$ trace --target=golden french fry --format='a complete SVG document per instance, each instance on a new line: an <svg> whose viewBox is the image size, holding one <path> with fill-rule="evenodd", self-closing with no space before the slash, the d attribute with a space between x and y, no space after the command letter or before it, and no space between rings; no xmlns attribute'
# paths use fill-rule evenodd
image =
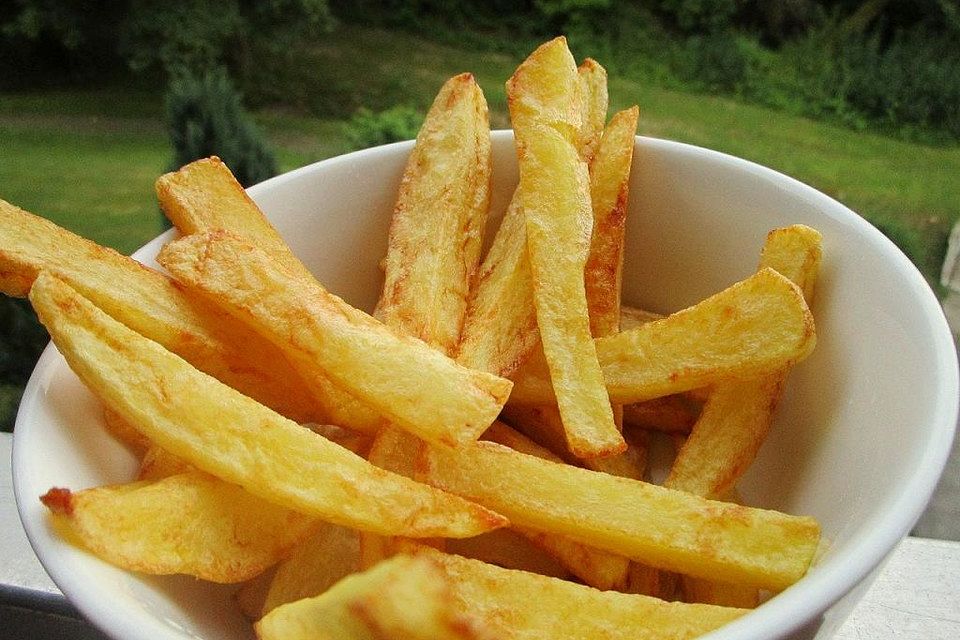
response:
<svg viewBox="0 0 960 640"><path fill-rule="evenodd" d="M255 625L258 637L262 640L373 640L379 638L401 640L468 640L488 637L481 626L460 607L452 595L450 581L435 561L424 556L400 555L381 563L368 571L345 578L321 595L280 606L267 615Z"/></svg>
<svg viewBox="0 0 960 640"><path fill-rule="evenodd" d="M626 585L628 569L630 561L623 556L590 547L566 536L520 527L515 527L522 535L553 556L569 571L589 585L602 590L621 589ZM556 463L564 463L561 459L500 421L493 424L484 434L483 439L506 446L516 451Z"/></svg>
<svg viewBox="0 0 960 640"><path fill-rule="evenodd" d="M446 354L452 353L459 341L471 282L479 260L489 200L490 167L490 142L487 106L481 90L471 74L465 73L449 79L438 94L417 137L416 145L407 163L391 222L388 251L384 261L385 283L374 316L385 323L436 346Z"/></svg>
<svg viewBox="0 0 960 640"><path fill-rule="evenodd" d="M78 376L125 419L161 447L202 470L239 485L256 495L289 509L335 523L392 535L401 534L416 537L473 535L507 524L503 517L451 495L434 491L406 478L377 469L359 457L283 417L199 371L166 349L121 325L57 278L42 272L31 289L30 300L61 353Z"/></svg>
<svg viewBox="0 0 960 640"><path fill-rule="evenodd" d="M456 360L465 366L507 377L512 375L527 359L540 341L533 301L533 283L527 256L525 222L518 193L515 192L489 250L479 269L468 304L461 340L458 346Z"/></svg>
<svg viewBox="0 0 960 640"><path fill-rule="evenodd" d="M262 608L254 618L260 618L279 606L305 598L320 595L342 579L359 570L359 531L327 523L318 523L317 529L299 543L277 567L263 600Z"/></svg>
<svg viewBox="0 0 960 640"><path fill-rule="evenodd" d="M785 367L753 379L720 383L714 386L692 431L680 450L664 485L707 497L721 496L734 486L753 461L771 426L775 409L781 396L789 368L789 362ZM760 262L760 269L772 268L789 278L802 290L812 294L821 257L821 235L809 227L797 225L772 231L768 236Z"/></svg>
<svg viewBox="0 0 960 640"><path fill-rule="evenodd" d="M607 75L606 71L597 61L587 57L577 68L578 78L583 105L582 109L583 115L577 139L578 150L580 158L589 165L592 163L600 143L606 121L606 116L608 108L608 98Z"/></svg>
<svg viewBox="0 0 960 640"><path fill-rule="evenodd" d="M249 197L226 165L215 156L189 163L177 171L163 175L156 182L157 197L166 215L185 236L223 228L245 239L259 247L287 269L301 277L312 280L312 275L292 251L259 208ZM312 396L315 408L315 421L332 423L374 435L384 423L384 417L334 384L323 372L312 369L305 373L310 377L307 396Z"/></svg>
<svg viewBox="0 0 960 640"><path fill-rule="evenodd" d="M635 640L640 637L655 640L691 638L707 633L743 615L744 610L706 605L670 603L652 597L600 590L559 579L498 567L478 561L426 550L422 554L438 563L449 577L458 609L471 612L478 620L488 626L495 636L520 640L541 640L545 638L562 638L574 640Z"/></svg>
<svg viewBox="0 0 960 640"><path fill-rule="evenodd" d="M610 399L623 404L647 400L707 386L733 378L742 379L759 376L803 360L815 347L816 337L813 319L799 289L791 282L772 269L767 268L689 308L657 321L595 341ZM525 404L549 404L555 398L549 380L531 374L528 368L524 376L516 378L510 401Z"/></svg>
<svg viewBox="0 0 960 640"><path fill-rule="evenodd" d="M374 440L367 457L370 463L380 468L413 479L424 445L423 440L396 427L388 426L383 428ZM359 554L360 568L365 570L394 555L410 549L410 541L400 537L387 537L367 532L361 532L359 539ZM444 538L429 541L432 546L442 549L445 542Z"/></svg>
<svg viewBox="0 0 960 640"><path fill-rule="evenodd" d="M589 255L585 266L584 279L592 335L597 338L619 333L621 309L620 296L622 275L625 223L629 190L629 183L639 110L635 106L614 115L604 132L595 160L590 169L592 210L594 223Z"/></svg>
<svg viewBox="0 0 960 640"><path fill-rule="evenodd" d="M148 481L89 489L74 493L66 489L52 489L41 498L69 537L101 558L124 569L155 575L186 574L219 583L241 582L257 575L280 559L314 528L315 519L274 504L253 495L236 485L221 481L204 473L194 472L172 476L155 482Z"/></svg>
<svg viewBox="0 0 960 640"><path fill-rule="evenodd" d="M500 567L566 579L571 577L571 573L552 555L515 530L505 528L482 534L474 537L447 541L445 550L449 553L486 562Z"/></svg>
<svg viewBox="0 0 960 640"><path fill-rule="evenodd" d="M713 501L646 483L541 460L493 443L480 441L451 449L429 446L422 476L427 482L476 501L509 517L512 525L565 535L590 545L660 568L730 582L739 582L773 590L781 590L803 577L812 560L819 540L819 525L812 519Z"/></svg>
<svg viewBox="0 0 960 640"><path fill-rule="evenodd" d="M308 421L317 418L317 413L306 387L287 360L273 345L214 307L181 291L165 276L123 255L82 238L48 221L0 200L0 290L9 295L24 297L41 269L54 273L119 321L184 358L203 371L295 420Z"/></svg>
<svg viewBox="0 0 960 640"><path fill-rule="evenodd" d="M650 311L626 305L622 305L620 309L620 318L621 330L629 330L653 321L663 319L664 315Z"/></svg>
<svg viewBox="0 0 960 640"><path fill-rule="evenodd" d="M217 231L189 236L163 247L159 261L183 283L202 292L252 325L282 348L302 371L318 369L353 396L377 410L403 428L429 441L453 444L476 439L496 417L510 392L511 382L488 373L467 369L415 338L400 335L326 291L313 278L299 277L270 260L268 255L239 237Z"/></svg>
<svg viewBox="0 0 960 640"><path fill-rule="evenodd" d="M592 218L589 178L586 164L579 159L577 138L584 112L578 98L578 77L575 64L562 36L539 47L520 65L507 84L508 104L514 128L520 169L519 195L524 214L528 255L533 277L533 298L542 343L571 452L581 459L621 453L627 446L615 425L590 331L583 270L587 259Z"/></svg>
<svg viewBox="0 0 960 640"><path fill-rule="evenodd" d="M634 429L670 432L689 433L703 406L693 401L685 394L676 394L632 404L624 405L624 423L626 427Z"/></svg>

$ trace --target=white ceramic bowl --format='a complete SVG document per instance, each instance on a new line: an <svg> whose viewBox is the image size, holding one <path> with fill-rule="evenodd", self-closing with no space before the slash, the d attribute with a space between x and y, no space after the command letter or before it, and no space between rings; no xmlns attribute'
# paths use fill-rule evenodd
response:
<svg viewBox="0 0 960 640"><path fill-rule="evenodd" d="M624 287L625 302L665 313L685 307L752 273L768 230L800 222L822 231L825 255L814 309L819 339L815 353L795 369L771 434L740 489L749 503L819 518L831 547L808 576L752 613L709 636L715 640L829 636L880 563L920 516L946 460L957 419L958 377L954 343L937 301L916 269L893 244L849 209L811 188L771 170L723 154L667 141L638 137L632 177ZM231 601L232 588L208 585L189 578L150 578L119 571L66 543L51 530L38 497L53 485L77 489L132 478L136 462L103 431L98 407L52 346L44 352L23 397L14 438L13 465L16 495L27 534L47 571L72 602L98 627L117 639L166 640L196 638L223 640L253 636ZM388 224L397 185L411 142L358 152L311 165L257 185L249 190L299 255L328 288L360 308L371 309L380 288L378 263L385 251ZM511 132L493 133L495 163L493 212L501 212L517 178ZM149 263L166 236L146 245L136 256Z"/></svg>

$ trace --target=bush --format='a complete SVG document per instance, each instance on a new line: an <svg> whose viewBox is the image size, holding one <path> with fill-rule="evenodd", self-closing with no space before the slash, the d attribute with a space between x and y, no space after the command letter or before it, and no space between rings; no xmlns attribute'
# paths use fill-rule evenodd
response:
<svg viewBox="0 0 960 640"><path fill-rule="evenodd" d="M39 356L49 339L46 331L38 321L28 302L21 299L6 298L0 296L0 431L11 431L17 405L24 386Z"/></svg>
<svg viewBox="0 0 960 640"><path fill-rule="evenodd" d="M173 169L200 158L217 155L229 166L240 183L246 187L277 174L276 161L250 118L243 109L240 96L235 90L225 71L218 69L198 77L182 75L171 82L166 100L167 124L174 152Z"/></svg>
<svg viewBox="0 0 960 640"><path fill-rule="evenodd" d="M927 129L944 133L955 139L960 139L960 51L947 33L938 36L921 29L915 29L909 32L901 32L885 47L878 36L851 38L839 47L839 61L835 81L849 105L869 118L887 127L899 129Z"/></svg>
<svg viewBox="0 0 960 640"><path fill-rule="evenodd" d="M398 106L376 113L366 108L360 108L345 125L345 134L353 148L358 149L415 138L423 121L423 115L415 109L405 106Z"/></svg>

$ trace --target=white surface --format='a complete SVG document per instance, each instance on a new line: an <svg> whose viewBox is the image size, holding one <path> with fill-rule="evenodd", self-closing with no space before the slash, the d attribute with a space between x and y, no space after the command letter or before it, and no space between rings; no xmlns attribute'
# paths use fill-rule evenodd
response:
<svg viewBox="0 0 960 640"><path fill-rule="evenodd" d="M794 371L770 438L741 488L749 503L819 517L831 549L805 579L753 612L710 636L713 640L809 637L816 634L819 616L879 564L917 519L946 460L957 416L957 365L952 340L938 303L915 268L888 240L849 210L820 193L772 171L724 155L674 143L638 137L630 205L623 300L657 311L672 311L697 301L752 273L767 230L796 222L814 226L824 234L825 256L815 310L820 338L816 353ZM82 611L118 638L236 638L249 636L248 626L234 613L227 590L184 579L143 579L109 567L63 543L50 529L36 497L52 486L82 487L130 478L133 462L103 433L93 401L51 348L44 354L24 396L14 444L15 486L29 537L54 580ZM370 309L379 289L377 263L383 254L396 183L410 147L407 143L332 159L258 185L250 191L322 283L357 306ZM494 133L496 202L503 203L516 181L516 165L509 132ZM823 634L833 631L853 600L848 599L824 617ZM147 246L144 255L157 251L157 242Z"/></svg>

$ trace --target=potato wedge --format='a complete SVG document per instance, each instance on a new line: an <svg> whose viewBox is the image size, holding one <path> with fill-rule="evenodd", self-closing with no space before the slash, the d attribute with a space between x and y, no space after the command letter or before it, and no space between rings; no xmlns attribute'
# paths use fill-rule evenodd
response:
<svg viewBox="0 0 960 640"><path fill-rule="evenodd" d="M261 612L258 619L279 606L305 598L320 595L342 579L359 570L359 531L327 523L318 523L316 530L298 544L277 567L264 599Z"/></svg>
<svg viewBox="0 0 960 640"><path fill-rule="evenodd" d="M182 292L165 276L128 257L84 239L48 221L0 200L0 290L9 295L24 297L41 269L54 273L119 321L176 353L201 370L297 421L321 419L307 388L283 354L266 340L216 308Z"/></svg>
<svg viewBox="0 0 960 640"><path fill-rule="evenodd" d="M479 261L488 207L491 169L489 124L486 101L480 88L470 73L453 76L443 85L427 115L405 169L391 223L387 255L384 261L385 283L374 316L386 324L435 345L446 354L451 354L459 342L470 286Z"/></svg>
<svg viewBox="0 0 960 640"><path fill-rule="evenodd" d="M427 550L421 553L438 563L449 578L457 608L470 612L496 636L516 640L541 640L545 638L561 638L573 640L638 640L675 640L700 636L743 615L747 611L730 608L667 602L647 596L597 590L587 586L530 573L505 569L474 560Z"/></svg>
<svg viewBox="0 0 960 640"><path fill-rule="evenodd" d="M566 536L520 527L514 528L536 545L559 560L566 569L589 585L602 590L621 589L626 585L630 560L620 555L590 547ZM505 424L497 421L485 433L483 438L488 441L495 442L519 452L546 460L562 464L561 459Z"/></svg>
<svg viewBox="0 0 960 640"><path fill-rule="evenodd" d="M238 486L199 472L189 472L154 481L147 481L89 489L74 493L66 489L52 489L41 498L54 516L57 525L66 531L69 538L108 562L127 570L156 575L185 574L220 583L236 583L252 578L280 560L316 527L316 520L253 495Z"/></svg>
<svg viewBox="0 0 960 640"><path fill-rule="evenodd" d="M596 339L597 352L601 362L607 390L612 401L623 404L647 400L707 386L732 378L743 379L765 374L803 360L815 347L816 337L813 319L799 288L774 270L767 268L697 304L663 319L612 336ZM531 375L527 369L524 376L517 378L509 401L524 404L549 404L555 398L549 380Z"/></svg>
<svg viewBox="0 0 960 640"><path fill-rule="evenodd" d="M542 460L496 444L483 441L460 446L456 450L429 446L422 475L426 482L481 503L509 517L512 525L565 535L585 543L656 567L697 576L781 590L803 577L812 560L819 540L819 525L812 519L706 500L680 491Z"/></svg>
<svg viewBox="0 0 960 640"><path fill-rule="evenodd" d="M204 471L241 486L257 496L298 512L342 525L392 535L400 534L412 537L469 536L507 524L503 517L460 499L374 467L361 458L198 371L171 352L118 323L56 277L43 272L30 291L30 301L62 354L76 374L117 412L159 446Z"/></svg>
<svg viewBox="0 0 960 640"><path fill-rule="evenodd" d="M365 572L347 577L321 595L284 605L275 609L255 625L258 637L262 640L372 640L389 638L393 640L465 640L488 637L480 627L453 598L449 579L435 561L424 556L399 555Z"/></svg>
<svg viewBox="0 0 960 640"><path fill-rule="evenodd" d="M571 451L580 459L621 453L627 446L615 424L597 358L596 347L591 339L583 272L588 253L592 216L587 166L579 159L577 139L583 116L579 99L577 68L562 36L539 47L520 65L507 84L508 104L514 128L520 169L519 195L524 213L528 255L533 277L534 304L543 347Z"/></svg>
<svg viewBox="0 0 960 640"><path fill-rule="evenodd" d="M476 439L496 417L509 394L511 383L494 375L465 368L415 338L400 335L328 292L312 278L298 277L270 259L262 250L231 234L216 231L186 237L164 247L158 260L187 286L195 288L247 322L286 351L294 363L304 371L318 369L353 396L390 418L399 426L428 441L455 444Z"/></svg>
<svg viewBox="0 0 960 640"><path fill-rule="evenodd" d="M313 279L312 275L297 257L235 178L227 166L216 157L211 157L189 163L177 171L160 176L155 185L159 202L166 215L185 236L223 228L246 239L263 250L293 273L306 279ZM327 422L374 435L384 423L384 417L336 385L321 371L312 369L304 373L310 377L307 396L312 396L316 410L315 422Z"/></svg>
<svg viewBox="0 0 960 640"><path fill-rule="evenodd" d="M686 491L705 497L719 497L731 490L753 461L770 428L789 370L788 366L777 371L748 380L719 383L712 389L700 415L678 455L664 484L669 487ZM760 269L771 268L788 277L804 292L813 293L822 251L820 233L808 227L798 225L769 232L761 258Z"/></svg>

